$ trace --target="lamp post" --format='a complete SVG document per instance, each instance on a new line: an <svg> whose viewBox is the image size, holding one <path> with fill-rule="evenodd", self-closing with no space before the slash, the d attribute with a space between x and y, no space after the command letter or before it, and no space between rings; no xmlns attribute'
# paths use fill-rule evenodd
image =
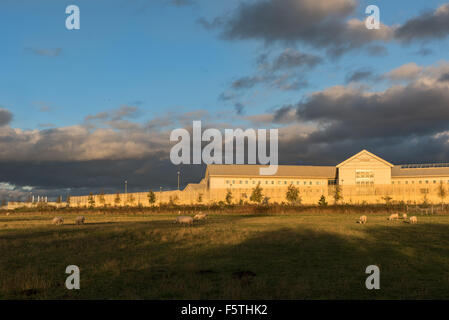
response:
<svg viewBox="0 0 449 320"><path fill-rule="evenodd" d="M127 194L127 180L125 180L125 194Z"/></svg>
<svg viewBox="0 0 449 320"><path fill-rule="evenodd" d="M178 192L180 189L180 171L177 172L178 182Z"/></svg>

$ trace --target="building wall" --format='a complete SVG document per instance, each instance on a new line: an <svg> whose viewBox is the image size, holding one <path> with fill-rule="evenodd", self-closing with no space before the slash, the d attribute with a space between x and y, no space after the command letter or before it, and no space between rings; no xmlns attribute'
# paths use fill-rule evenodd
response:
<svg viewBox="0 0 449 320"><path fill-rule="evenodd" d="M363 171L364 170L368 171L372 171L374 178L374 184L379 185L386 185L391 183L391 167L383 162L369 155L365 154L362 154L341 165L338 169L338 177L340 185L357 185L356 180L356 176L357 170Z"/></svg>

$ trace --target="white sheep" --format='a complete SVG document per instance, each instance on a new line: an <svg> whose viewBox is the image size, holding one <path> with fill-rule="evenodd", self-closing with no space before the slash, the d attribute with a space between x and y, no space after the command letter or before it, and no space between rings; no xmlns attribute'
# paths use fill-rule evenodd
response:
<svg viewBox="0 0 449 320"><path fill-rule="evenodd" d="M207 218L207 215L205 213L201 213L200 211L200 213L195 215L193 219L197 221L204 220L208 219Z"/></svg>
<svg viewBox="0 0 449 320"><path fill-rule="evenodd" d="M6 216L9 216L11 214L8 212L7 211Z"/></svg>
<svg viewBox="0 0 449 320"><path fill-rule="evenodd" d="M394 220L399 219L399 214L395 213L397 214L391 214L388 219L389 220Z"/></svg>
<svg viewBox="0 0 449 320"><path fill-rule="evenodd" d="M85 217L83 216L78 216L75 220L75 222L77 225L84 224L85 220Z"/></svg>
<svg viewBox="0 0 449 320"><path fill-rule="evenodd" d="M409 218L409 222L412 224L418 223L417 222L417 217L415 216L413 216Z"/></svg>
<svg viewBox="0 0 449 320"><path fill-rule="evenodd" d="M357 222L357 223L364 224L367 222L367 218L364 214L363 216L361 216Z"/></svg>
<svg viewBox="0 0 449 320"><path fill-rule="evenodd" d="M407 215L405 212L402 216L402 217L404 220L407 219Z"/></svg>
<svg viewBox="0 0 449 320"><path fill-rule="evenodd" d="M193 224L193 218L189 216L179 216L179 218L178 216L174 222L175 223L191 225Z"/></svg>
<svg viewBox="0 0 449 320"><path fill-rule="evenodd" d="M64 223L64 219L61 217L55 217L52 221L53 224L58 225L62 225Z"/></svg>

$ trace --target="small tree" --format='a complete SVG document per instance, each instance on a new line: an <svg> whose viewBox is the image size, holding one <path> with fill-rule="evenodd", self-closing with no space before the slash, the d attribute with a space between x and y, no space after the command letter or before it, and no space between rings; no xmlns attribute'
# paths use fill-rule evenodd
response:
<svg viewBox="0 0 449 320"><path fill-rule="evenodd" d="M439 196L441 200L441 204L442 210L444 205L444 200L447 195L447 191L445 187L444 186L442 181L440 181L440 184L438 190L438 196Z"/></svg>
<svg viewBox="0 0 449 320"><path fill-rule="evenodd" d="M71 197L68 195L66 200L67 206L68 207L70 207L71 201Z"/></svg>
<svg viewBox="0 0 449 320"><path fill-rule="evenodd" d="M148 196L147 194L148 200L150 205L154 205L155 201L156 201L156 197L154 192L151 190L149 190Z"/></svg>
<svg viewBox="0 0 449 320"><path fill-rule="evenodd" d="M226 197L225 199L227 204L230 205L232 202L233 197L232 193L230 189L228 189L227 192Z"/></svg>
<svg viewBox="0 0 449 320"><path fill-rule="evenodd" d="M58 204L62 203L62 196L58 196L57 201Z"/></svg>
<svg viewBox="0 0 449 320"><path fill-rule="evenodd" d="M197 203L202 203L203 201L203 194L201 193L199 193L197 201L199 202Z"/></svg>
<svg viewBox="0 0 449 320"><path fill-rule="evenodd" d="M391 197L388 195L385 196L381 198L385 201L385 204L388 205L391 203L392 197Z"/></svg>
<svg viewBox="0 0 449 320"><path fill-rule="evenodd" d="M326 201L326 199L324 195L323 194L319 200L318 205L321 206L327 206L328 204Z"/></svg>
<svg viewBox="0 0 449 320"><path fill-rule="evenodd" d="M127 202L132 206L134 204L135 200L135 198L133 194L129 194L127 198Z"/></svg>
<svg viewBox="0 0 449 320"><path fill-rule="evenodd" d="M106 202L105 199L105 194L103 190L102 190L99 195L99 200L100 204L104 207Z"/></svg>
<svg viewBox="0 0 449 320"><path fill-rule="evenodd" d="M342 200L343 196L342 198L341 186L339 185L335 185L335 187L333 191L333 194L334 204L338 204L339 201Z"/></svg>
<svg viewBox="0 0 449 320"><path fill-rule="evenodd" d="M293 184L290 184L286 193L286 198L293 206L293 204L297 204L301 202L301 200L299 196L299 189L293 186Z"/></svg>
<svg viewBox="0 0 449 320"><path fill-rule="evenodd" d="M88 200L89 208L91 208L91 209L95 207L95 199L92 193L90 193L88 197Z"/></svg>
<svg viewBox="0 0 449 320"><path fill-rule="evenodd" d="M250 200L257 203L261 203L263 199L263 195L262 193L263 189L260 186L260 181L256 187L252 189L252 193L250 197Z"/></svg>
<svg viewBox="0 0 449 320"><path fill-rule="evenodd" d="M116 196L114 200L115 206L119 206L121 202L121 199L119 191L118 193L117 191Z"/></svg>

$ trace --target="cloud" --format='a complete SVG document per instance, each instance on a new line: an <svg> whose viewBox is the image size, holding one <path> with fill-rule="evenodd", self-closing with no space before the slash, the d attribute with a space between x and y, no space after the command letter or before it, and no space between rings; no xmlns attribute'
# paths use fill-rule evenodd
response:
<svg viewBox="0 0 449 320"><path fill-rule="evenodd" d="M372 70L364 68L362 68L351 72L346 75L345 82L347 83L351 82L372 81L378 79L378 78Z"/></svg>
<svg viewBox="0 0 449 320"><path fill-rule="evenodd" d="M419 66L415 63L407 63L387 73L387 77L388 77L392 80L410 80L416 78L422 72L423 68L423 67Z"/></svg>
<svg viewBox="0 0 449 320"><path fill-rule="evenodd" d="M257 39L269 44L277 42L290 43L302 43L317 48L326 49L330 55L337 56L348 51L363 47L373 42L388 42L394 37L394 28L384 25L378 30L367 30L364 22L356 19L349 19L350 15L354 13L359 3L355 0L336 0L332 1L322 0L265 0L256 2L242 3L231 15L215 18L214 23L207 23L203 18L202 23L208 30L213 28L221 30L221 35L224 39L231 40Z"/></svg>
<svg viewBox="0 0 449 320"><path fill-rule="evenodd" d="M61 52L62 52L62 48L47 49L41 48L37 48L27 47L25 50L32 53L36 55L50 57L56 57L60 56Z"/></svg>
<svg viewBox="0 0 449 320"><path fill-rule="evenodd" d="M191 0L171 0L170 3L175 6L189 6L195 4L195 1Z"/></svg>
<svg viewBox="0 0 449 320"><path fill-rule="evenodd" d="M0 108L0 127L4 126L8 124L12 121L13 117L12 113L10 111L6 109Z"/></svg>
<svg viewBox="0 0 449 320"><path fill-rule="evenodd" d="M448 4L444 4L438 8L433 12L426 12L418 16L407 21L395 30L395 37L399 40L405 42L410 42L414 40L443 39L449 35L449 2Z"/></svg>
<svg viewBox="0 0 449 320"><path fill-rule="evenodd" d="M301 68L305 67L306 68L312 68L322 62L322 58L318 56L311 54L303 53L299 51L290 48L286 48L278 57L274 59L270 68L270 69L274 71L286 69Z"/></svg>

